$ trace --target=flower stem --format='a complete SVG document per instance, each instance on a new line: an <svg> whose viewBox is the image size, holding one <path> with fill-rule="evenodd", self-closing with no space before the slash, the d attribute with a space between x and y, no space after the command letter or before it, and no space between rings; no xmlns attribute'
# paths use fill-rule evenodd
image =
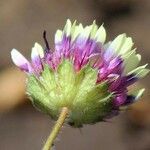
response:
<svg viewBox="0 0 150 150"><path fill-rule="evenodd" d="M58 119L55 125L52 130L52 131L49 136L43 148L43 150L51 150L51 149L56 138L59 133L59 130L60 132L62 125L63 127L63 122L64 124L66 117L67 119L68 111L69 111L67 107L63 107L60 114Z"/></svg>

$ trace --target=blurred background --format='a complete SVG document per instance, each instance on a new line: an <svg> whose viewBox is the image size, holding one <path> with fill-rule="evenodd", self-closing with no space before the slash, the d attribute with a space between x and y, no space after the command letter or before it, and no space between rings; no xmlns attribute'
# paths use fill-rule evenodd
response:
<svg viewBox="0 0 150 150"><path fill-rule="evenodd" d="M57 28L63 28L63 27L67 18L81 22L85 25L91 24L95 18L100 26L103 22L107 30L108 40L113 38L120 33L126 33L133 38L138 51L142 56L142 64L149 62L150 54L150 0L58 0L60 1L52 0L0 0L0 150L40 150L42 147L54 123L47 115L41 113L34 109L30 102L25 95L25 75L12 64L10 57L10 51L14 47L22 52L25 56L30 57L30 50L36 40L44 46L42 35L43 30L47 30L48 38L52 46L54 39L54 34ZM145 95L142 98L142 100L131 106L128 111L114 118L108 123L100 123L90 126L86 126L80 130L67 126L63 128L63 134L60 134L56 143L56 149L59 150L126 150L150 150L150 93L150 76L148 76L137 85L139 87L146 87Z"/></svg>

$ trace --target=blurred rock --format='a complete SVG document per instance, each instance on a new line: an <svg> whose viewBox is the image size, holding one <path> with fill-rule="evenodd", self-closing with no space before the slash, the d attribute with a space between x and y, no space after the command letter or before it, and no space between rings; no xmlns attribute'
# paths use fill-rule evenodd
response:
<svg viewBox="0 0 150 150"><path fill-rule="evenodd" d="M9 68L0 72L0 112L4 112L8 111L13 108L25 102L25 74L19 70L14 68Z"/></svg>
<svg viewBox="0 0 150 150"><path fill-rule="evenodd" d="M139 101L131 106L130 110L128 112L128 117L131 123L137 126L144 127L150 127L150 104L149 97L148 97L141 98L144 100Z"/></svg>

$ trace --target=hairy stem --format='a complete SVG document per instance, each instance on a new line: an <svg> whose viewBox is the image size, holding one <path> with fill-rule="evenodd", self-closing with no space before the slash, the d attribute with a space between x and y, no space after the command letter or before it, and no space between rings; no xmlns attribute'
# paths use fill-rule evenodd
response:
<svg viewBox="0 0 150 150"><path fill-rule="evenodd" d="M52 130L52 131L49 136L43 148L43 150L51 150L51 149L56 138L59 133L59 130L60 132L62 125L63 127L63 122L64 124L66 117L67 119L68 111L69 111L67 107L63 107L60 114L58 119L55 125Z"/></svg>

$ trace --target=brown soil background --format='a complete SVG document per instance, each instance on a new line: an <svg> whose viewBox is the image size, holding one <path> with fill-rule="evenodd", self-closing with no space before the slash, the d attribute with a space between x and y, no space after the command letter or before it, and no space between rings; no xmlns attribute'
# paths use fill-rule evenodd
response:
<svg viewBox="0 0 150 150"><path fill-rule="evenodd" d="M0 126L0 150L40 150L54 122L47 116L35 110L30 103L25 103L24 88L23 82L25 78L23 74L19 73L14 69L8 69L13 65L10 59L10 51L14 47L22 52L25 56L30 57L30 49L36 41L44 45L42 35L43 30L47 30L49 42L52 46L53 44L55 30L63 27L67 18L81 22L85 25L90 24L95 18L99 25L104 22L107 30L108 40L113 38L120 33L126 33L133 38L139 53L143 56L142 63L149 63L150 57L150 0L128 0L125 2L122 0L59 0L61 1L51 0L0 0L0 113ZM148 76L140 82L140 86L148 88L143 99L144 101L137 104L131 108L128 112L114 118L108 123L100 123L90 126L86 126L80 130L67 126L63 128L63 133L60 134L56 143L56 149L59 150L135 150L150 150L150 103L148 102L149 98L150 76Z"/></svg>

